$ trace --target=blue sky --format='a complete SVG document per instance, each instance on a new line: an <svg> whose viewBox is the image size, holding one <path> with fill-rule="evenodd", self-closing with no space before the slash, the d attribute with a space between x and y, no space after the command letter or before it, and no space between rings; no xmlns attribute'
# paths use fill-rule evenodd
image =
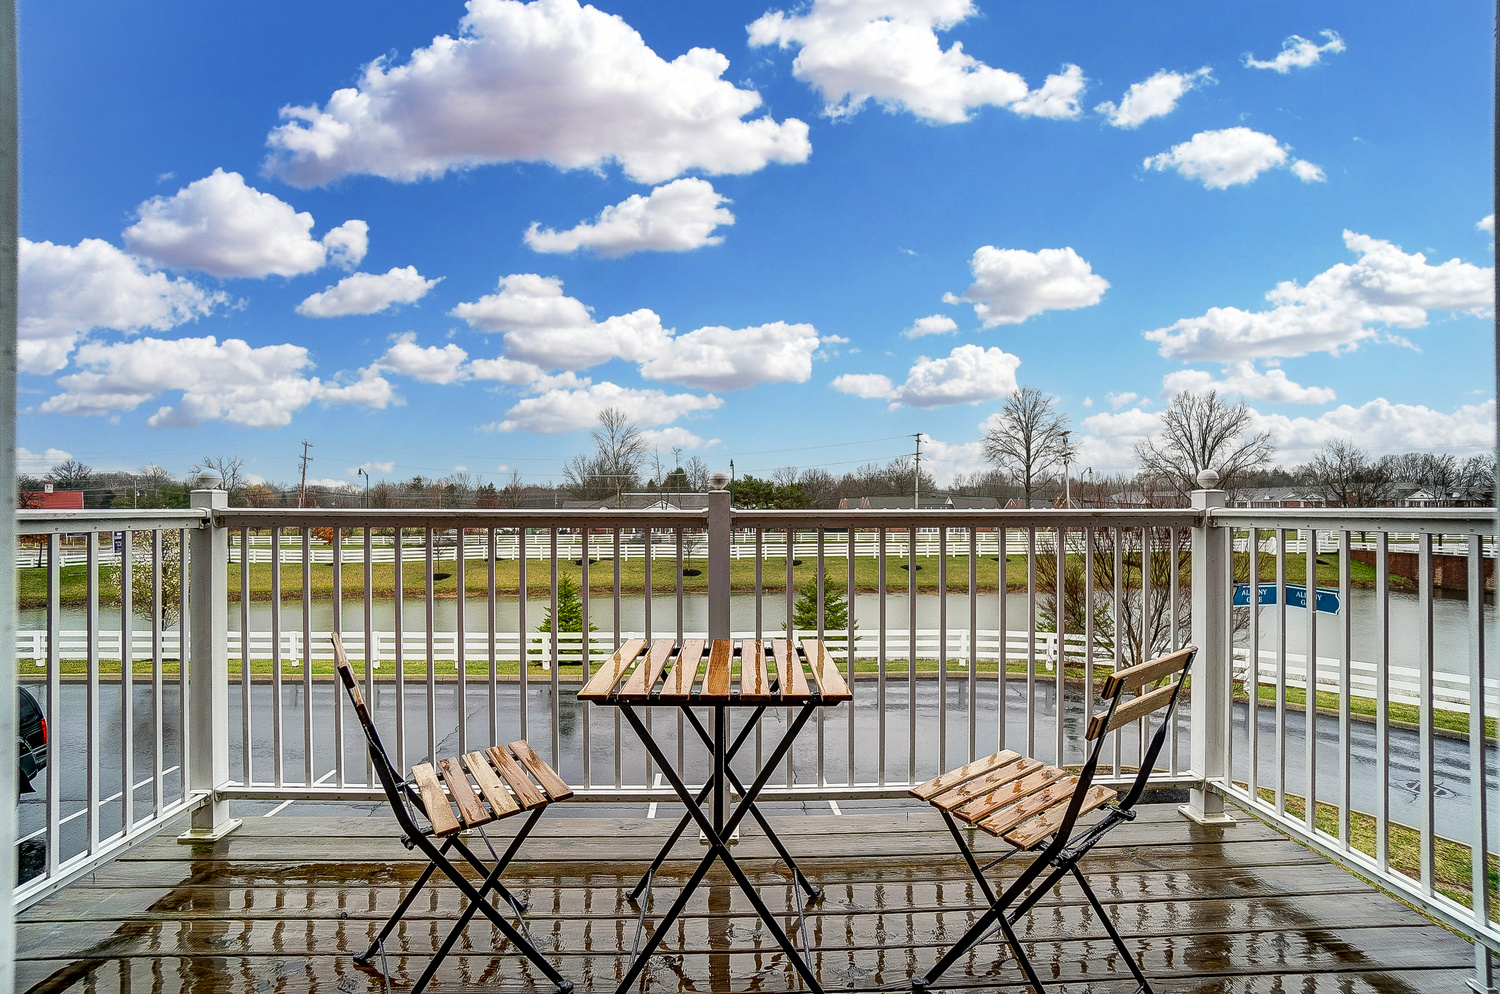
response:
<svg viewBox="0 0 1500 994"><path fill-rule="evenodd" d="M259 477L292 480L304 440L313 443L311 477L331 481L470 473L556 481L603 406L624 408L669 462L673 447L745 474L790 465L841 469L906 453L918 431L939 478L980 468L979 435L1009 389L1033 384L1053 395L1083 439L1080 467L1124 471L1175 390L1214 388L1251 406L1290 464L1345 436L1373 451L1487 451L1493 440L1492 24L1485 5L995 3L984 0L818 0L801 4L550 0L365 3L62 3L22 5L21 468L32 473L70 456L100 468L189 467L199 456L241 456Z"/></svg>

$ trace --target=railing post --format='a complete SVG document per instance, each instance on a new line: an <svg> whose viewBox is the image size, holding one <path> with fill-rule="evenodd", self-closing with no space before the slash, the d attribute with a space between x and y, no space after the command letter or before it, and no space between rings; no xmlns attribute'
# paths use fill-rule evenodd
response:
<svg viewBox="0 0 1500 994"><path fill-rule="evenodd" d="M1193 673L1190 701L1191 742L1191 770L1199 785L1191 789L1189 803L1178 808L1183 815L1202 825L1232 824L1234 820L1225 810L1223 796L1209 787L1209 781L1225 779L1229 727L1228 720L1233 671L1228 628L1228 593L1232 568L1232 554L1225 530L1211 525L1207 511L1225 506L1225 492L1214 488L1219 474L1207 469L1197 477L1200 489L1192 492L1192 508L1203 513L1191 533L1191 642L1198 647Z"/></svg>
<svg viewBox="0 0 1500 994"><path fill-rule="evenodd" d="M708 634L710 639L723 639L731 637L730 608L732 519L733 513L730 492L719 489L710 492L708 506L708 575L709 581L708 604Z"/></svg>
<svg viewBox="0 0 1500 994"><path fill-rule="evenodd" d="M193 810L190 829L177 838L188 843L213 841L236 829L241 822L230 817L228 800L218 797L215 790L228 781L228 621L227 614L228 530L210 520L205 526L191 530L189 552L189 601L182 616L188 621L188 643L180 664L188 665L187 781L190 792L207 792L207 801ZM228 507L228 493L222 490L204 488L191 492L191 507L213 511ZM206 474L197 481L203 487L213 487L220 481Z"/></svg>

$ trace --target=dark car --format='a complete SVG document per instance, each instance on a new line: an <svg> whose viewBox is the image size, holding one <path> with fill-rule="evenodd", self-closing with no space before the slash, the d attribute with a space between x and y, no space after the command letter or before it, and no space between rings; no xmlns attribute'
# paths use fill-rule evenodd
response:
<svg viewBox="0 0 1500 994"><path fill-rule="evenodd" d="M35 792L31 782L32 778L45 769L47 761L47 729L43 713L35 697L23 687L18 687L17 727L18 731L18 793Z"/></svg>

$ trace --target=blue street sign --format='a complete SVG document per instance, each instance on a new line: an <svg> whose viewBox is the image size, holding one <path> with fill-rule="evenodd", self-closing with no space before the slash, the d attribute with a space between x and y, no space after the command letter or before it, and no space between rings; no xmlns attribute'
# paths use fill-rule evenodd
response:
<svg viewBox="0 0 1500 994"><path fill-rule="evenodd" d="M1337 590L1317 588L1315 594L1316 611L1324 613L1337 614L1341 608L1341 602ZM1287 584L1286 588L1286 604L1290 607L1307 608L1307 590L1306 586ZM1257 603L1261 605L1272 605L1277 603L1277 583L1259 583L1257 591ZM1237 584L1231 603L1237 606L1248 606L1250 602L1249 584Z"/></svg>

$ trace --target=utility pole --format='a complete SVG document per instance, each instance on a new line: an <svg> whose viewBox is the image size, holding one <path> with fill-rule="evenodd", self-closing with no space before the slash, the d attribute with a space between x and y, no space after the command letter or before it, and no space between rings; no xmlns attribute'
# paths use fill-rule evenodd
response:
<svg viewBox="0 0 1500 994"><path fill-rule="evenodd" d="M299 508L306 508L306 474L307 466L310 461L310 457L308 453L311 443L305 440L302 442L304 449L301 459L301 481L299 489Z"/></svg>
<svg viewBox="0 0 1500 994"><path fill-rule="evenodd" d="M917 432L914 436L916 444L914 484L914 511L920 508L919 498L920 494L920 465L922 434Z"/></svg>
<svg viewBox="0 0 1500 994"><path fill-rule="evenodd" d="M731 507L733 507L734 501L735 468L733 459L730 459L729 463L731 471L730 476L730 486L729 490Z"/></svg>

